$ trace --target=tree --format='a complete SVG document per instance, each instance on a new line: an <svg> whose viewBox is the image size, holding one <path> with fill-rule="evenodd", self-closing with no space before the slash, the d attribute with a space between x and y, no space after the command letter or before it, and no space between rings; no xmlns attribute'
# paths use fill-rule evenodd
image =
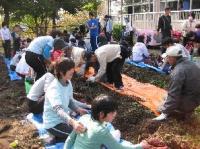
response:
<svg viewBox="0 0 200 149"><path fill-rule="evenodd" d="M99 7L102 1L100 0L87 0L82 8L87 11L91 12L95 12L97 14L98 5Z"/></svg>
<svg viewBox="0 0 200 149"><path fill-rule="evenodd" d="M17 0L0 0L0 7L4 8L3 9L4 18L4 22L6 22L9 26L10 15L11 11L12 11L16 9L15 4L19 1Z"/></svg>

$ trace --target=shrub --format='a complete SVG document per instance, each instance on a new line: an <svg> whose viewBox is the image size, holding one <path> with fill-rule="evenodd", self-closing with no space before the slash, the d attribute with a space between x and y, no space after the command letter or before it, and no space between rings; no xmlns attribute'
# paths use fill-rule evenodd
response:
<svg viewBox="0 0 200 149"><path fill-rule="evenodd" d="M120 38L122 29L122 25L118 24L115 24L113 27L113 40L116 41L120 41Z"/></svg>

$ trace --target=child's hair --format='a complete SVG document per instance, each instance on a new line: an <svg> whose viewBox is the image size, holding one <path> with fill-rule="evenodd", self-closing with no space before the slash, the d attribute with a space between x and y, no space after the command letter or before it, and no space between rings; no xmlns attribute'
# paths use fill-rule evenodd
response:
<svg viewBox="0 0 200 149"><path fill-rule="evenodd" d="M55 39L53 44L54 50L60 50L66 46L65 41L62 39Z"/></svg>
<svg viewBox="0 0 200 149"><path fill-rule="evenodd" d="M106 117L108 113L113 112L114 112L118 109L118 105L113 99L111 96L108 96L103 94L98 96L93 100L92 104L91 113L92 118L95 120L99 120L99 116L100 112L103 112L104 113L104 117Z"/></svg>
<svg viewBox="0 0 200 149"><path fill-rule="evenodd" d="M8 24L6 22L2 22L2 27L6 26Z"/></svg>
<svg viewBox="0 0 200 149"><path fill-rule="evenodd" d="M64 57L72 58L71 57L73 47L69 45L65 46L63 49L62 47L62 51L64 51Z"/></svg>
<svg viewBox="0 0 200 149"><path fill-rule="evenodd" d="M58 35L58 37L62 36L62 32L59 30L54 29L50 32L50 36L53 36L51 37L56 38Z"/></svg>
<svg viewBox="0 0 200 149"><path fill-rule="evenodd" d="M75 64L73 60L69 58L63 58L61 61L57 62L55 69L56 67L56 77L59 79L61 79L61 72L63 75L67 74L65 73L75 67Z"/></svg>
<svg viewBox="0 0 200 149"><path fill-rule="evenodd" d="M30 38L28 38L26 39L27 43L29 43L33 40Z"/></svg>
<svg viewBox="0 0 200 149"><path fill-rule="evenodd" d="M137 42L141 42L144 43L144 39L145 39L144 35L139 35L137 39Z"/></svg>
<svg viewBox="0 0 200 149"><path fill-rule="evenodd" d="M98 72L98 71L100 67L100 65L98 61L96 62L91 62L91 58L94 56L94 52L90 52L92 51L88 52L85 52L83 57L84 57L85 62L86 60L85 72L87 72L91 66L92 67L95 69L95 73Z"/></svg>

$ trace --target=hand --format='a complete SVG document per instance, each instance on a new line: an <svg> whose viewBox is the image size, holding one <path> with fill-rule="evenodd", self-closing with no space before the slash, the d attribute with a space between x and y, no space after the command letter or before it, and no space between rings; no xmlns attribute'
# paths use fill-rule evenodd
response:
<svg viewBox="0 0 200 149"><path fill-rule="evenodd" d="M89 112L87 110L82 108L78 108L76 111L81 115L87 114Z"/></svg>
<svg viewBox="0 0 200 149"><path fill-rule="evenodd" d="M145 140L144 140L140 143L143 149L153 149L154 147L152 145L148 144L149 143Z"/></svg>
<svg viewBox="0 0 200 149"><path fill-rule="evenodd" d="M75 132L80 133L82 133L86 131L86 128L83 126L84 125L79 122L73 119L71 120L72 126Z"/></svg>
<svg viewBox="0 0 200 149"><path fill-rule="evenodd" d="M96 77L92 76L88 78L87 81L94 82L95 82L95 78Z"/></svg>

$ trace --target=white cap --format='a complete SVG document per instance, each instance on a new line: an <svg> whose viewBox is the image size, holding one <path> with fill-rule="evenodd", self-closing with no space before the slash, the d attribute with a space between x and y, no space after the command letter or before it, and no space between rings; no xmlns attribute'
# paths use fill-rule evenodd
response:
<svg viewBox="0 0 200 149"><path fill-rule="evenodd" d="M174 56L175 57L182 56L182 49L180 47L176 46L172 46L168 48L167 47L166 54L168 56Z"/></svg>
<svg viewBox="0 0 200 149"><path fill-rule="evenodd" d="M164 59L168 56L166 55L168 54L164 53L160 56Z"/></svg>

